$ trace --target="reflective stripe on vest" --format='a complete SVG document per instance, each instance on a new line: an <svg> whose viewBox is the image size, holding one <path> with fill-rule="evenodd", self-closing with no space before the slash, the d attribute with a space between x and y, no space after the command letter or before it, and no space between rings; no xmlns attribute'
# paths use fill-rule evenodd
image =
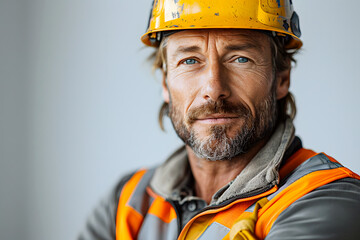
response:
<svg viewBox="0 0 360 240"><path fill-rule="evenodd" d="M176 213L171 204L161 197L153 193L148 185L154 172L154 168L150 170L140 170L125 184L120 195L116 220L116 239L126 240L135 239L176 239L178 232Z"/></svg>
<svg viewBox="0 0 360 240"><path fill-rule="evenodd" d="M198 214L189 221L178 236L178 225L176 213L172 205L163 198L152 192L148 185L154 170L142 170L136 173L124 186L119 201L116 226L116 239L126 240L135 239L158 239L201 240L230 239L230 229L232 235L243 228L243 224L236 224L245 219L255 215L256 223L255 230L248 231L250 237L246 238L246 234L238 234L245 237L233 239L252 239L252 233L256 235L258 239L264 239L269 232L273 224L281 212L298 199L313 190L330 182L343 178L350 177L360 179L358 175L345 168L332 158L322 153L318 154L310 150L300 149L288 159L280 171L281 183L264 193L247 198L235 200L228 204L208 209ZM261 209L254 213L255 205L260 199L264 200Z"/></svg>

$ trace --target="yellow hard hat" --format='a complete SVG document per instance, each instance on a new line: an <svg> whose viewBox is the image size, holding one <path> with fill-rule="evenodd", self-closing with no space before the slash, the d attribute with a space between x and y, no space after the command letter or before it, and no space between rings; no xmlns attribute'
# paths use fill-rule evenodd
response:
<svg viewBox="0 0 360 240"><path fill-rule="evenodd" d="M286 45L286 49L299 49L303 45L300 39L301 33L299 23L299 17L293 9L293 5L292 0L154 0L152 8L147 31L141 38L142 42L149 46L158 46L164 32L168 31L194 29L211 29L216 28L243 29L253 29L270 31L276 33L276 35L288 37L288 41Z"/></svg>

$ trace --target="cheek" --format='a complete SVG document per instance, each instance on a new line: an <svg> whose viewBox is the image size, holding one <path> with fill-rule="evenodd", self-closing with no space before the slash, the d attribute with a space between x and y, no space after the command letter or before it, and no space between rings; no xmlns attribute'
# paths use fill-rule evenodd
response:
<svg viewBox="0 0 360 240"><path fill-rule="evenodd" d="M186 92L193 91L196 85L196 79L197 79L196 75L191 73L179 71L174 71L170 72L169 70L168 77L168 86L175 91L180 91L178 92L184 91L188 91Z"/></svg>
<svg viewBox="0 0 360 240"><path fill-rule="evenodd" d="M268 94L269 91L272 85L273 79L273 75L271 72L265 71L254 70L250 69L251 70L243 71L238 73L232 77L232 81L234 81L237 86L236 88L240 89L244 89L245 95L252 96L259 96Z"/></svg>
<svg viewBox="0 0 360 240"><path fill-rule="evenodd" d="M186 112L190 106L194 101L196 97L196 93L198 92L198 88L196 84L196 82L193 76L187 76L190 74L185 74L183 73L179 74L173 73L168 75L168 80L167 82L172 102L178 106L182 112Z"/></svg>
<svg viewBox="0 0 360 240"><path fill-rule="evenodd" d="M248 69L245 71L240 71L235 74L232 74L231 83L232 94L235 95L235 98L239 98L239 101L243 101L251 110L254 115L255 113L255 109L258 105L264 101L270 93L273 80L272 73L268 71L256 69Z"/></svg>
<svg viewBox="0 0 360 240"><path fill-rule="evenodd" d="M247 74L246 78L248 79L247 86L248 84L248 92L250 95L260 99L263 97L268 95L272 85L273 79L272 73L271 72L259 71L249 71Z"/></svg>

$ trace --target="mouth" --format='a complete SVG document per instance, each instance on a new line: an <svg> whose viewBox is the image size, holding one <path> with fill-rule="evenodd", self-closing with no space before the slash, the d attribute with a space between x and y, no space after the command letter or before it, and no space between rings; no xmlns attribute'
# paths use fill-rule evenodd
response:
<svg viewBox="0 0 360 240"><path fill-rule="evenodd" d="M194 121L205 124L225 124L230 123L239 118L240 117L236 115L224 114L213 114L211 115L201 116Z"/></svg>

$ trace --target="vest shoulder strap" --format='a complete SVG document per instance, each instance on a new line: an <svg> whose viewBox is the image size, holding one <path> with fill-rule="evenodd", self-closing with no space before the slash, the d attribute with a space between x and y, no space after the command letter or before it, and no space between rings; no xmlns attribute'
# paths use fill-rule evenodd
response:
<svg viewBox="0 0 360 240"><path fill-rule="evenodd" d="M118 205L116 219L116 238L120 239L135 239L139 229L143 220L144 211L143 206L145 205L144 202L147 198L143 197L146 193L146 188L151 177L153 173L153 170L149 170L141 169L133 174L133 175L127 182L123 187L120 195Z"/></svg>
<svg viewBox="0 0 360 240"><path fill-rule="evenodd" d="M178 233L177 217L174 209L171 204L162 197L152 191L149 186L150 181L155 171L155 168L147 170L143 169L136 172L124 186L121 193L119 200L116 221L116 239L126 240L143 239L173 239Z"/></svg>
<svg viewBox="0 0 360 240"><path fill-rule="evenodd" d="M340 179L349 177L352 178L360 179L359 176L343 166L331 157L323 153L315 155L304 161L299 165L289 162L289 166L297 166L290 174L285 175L279 186L279 190L267 197L269 201L259 212L259 218L256 227L256 235L262 239L266 237L275 221L280 214L294 202L315 189L329 183ZM298 161L295 156L294 161ZM290 169L294 167L287 167Z"/></svg>

